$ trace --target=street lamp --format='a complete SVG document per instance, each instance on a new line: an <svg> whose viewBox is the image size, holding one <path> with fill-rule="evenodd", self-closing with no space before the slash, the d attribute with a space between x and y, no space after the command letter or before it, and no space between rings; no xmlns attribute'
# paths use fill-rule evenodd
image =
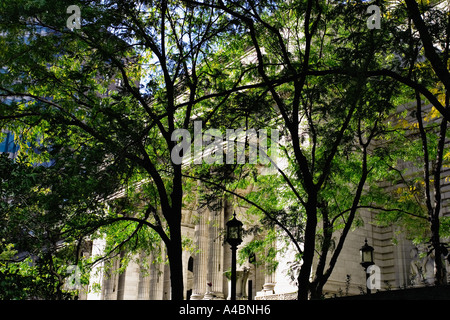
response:
<svg viewBox="0 0 450 320"><path fill-rule="evenodd" d="M369 277L368 273L367 272L367 268L372 265L374 265L373 256L373 254L374 248L367 243L367 237L365 240L365 244L362 246L360 250L361 260L360 264L362 265L365 271L366 275L366 281L367 293L369 294L371 293L370 289L367 285L367 281Z"/></svg>
<svg viewBox="0 0 450 320"><path fill-rule="evenodd" d="M232 260L231 264L232 268L231 281L231 295L230 300L236 300L236 254L237 246L242 243L242 229L243 223L236 219L236 215L234 212L233 218L226 223L227 230L226 235L226 242L231 245L232 255Z"/></svg>

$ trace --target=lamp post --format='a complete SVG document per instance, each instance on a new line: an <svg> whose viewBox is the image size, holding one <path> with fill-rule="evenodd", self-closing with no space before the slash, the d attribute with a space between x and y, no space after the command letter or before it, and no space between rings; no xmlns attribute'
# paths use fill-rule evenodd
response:
<svg viewBox="0 0 450 320"><path fill-rule="evenodd" d="M231 265L232 269L231 280L231 293L230 300L236 300L236 253L237 247L242 241L242 229L243 223L236 219L236 215L234 212L233 218L226 223L227 230L226 235L226 242L231 245L232 255L232 260Z"/></svg>
<svg viewBox="0 0 450 320"><path fill-rule="evenodd" d="M361 261L360 263L364 269L364 270L366 274L366 280L367 294L371 294L371 291L367 283L369 276L367 272L367 268L372 265L374 265L373 256L373 254L374 248L367 243L367 237L365 240L365 244L360 248Z"/></svg>

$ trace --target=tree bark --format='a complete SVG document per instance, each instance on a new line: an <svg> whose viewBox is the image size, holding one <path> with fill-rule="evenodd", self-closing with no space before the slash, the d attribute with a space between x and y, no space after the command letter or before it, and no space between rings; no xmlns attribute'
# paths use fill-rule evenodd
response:
<svg viewBox="0 0 450 320"><path fill-rule="evenodd" d="M307 220L305 229L304 248L302 258L302 265L299 273L298 280L298 300L307 300L310 287L310 278L314 255L315 249L315 243L317 220L317 194L313 194L308 200L306 207Z"/></svg>
<svg viewBox="0 0 450 320"><path fill-rule="evenodd" d="M184 296L183 273L182 253L181 236L181 227L174 227L170 229L171 238L169 243L166 244L167 248L167 252L169 261L170 277L171 283L171 300L179 301L183 300Z"/></svg>
<svg viewBox="0 0 450 320"><path fill-rule="evenodd" d="M446 281L446 270L441 258L442 252L440 238L440 211L442 199L441 192L441 172L443 161L447 127L447 121L443 119L440 126L440 136L438 144L438 148L437 157L435 165L434 177L434 210L430 220L431 224L431 230L432 234L431 239L432 244L435 251L435 271L436 285L443 285ZM448 105L448 95L446 95L446 105Z"/></svg>
<svg viewBox="0 0 450 320"><path fill-rule="evenodd" d="M442 253L440 239L440 224L441 190L440 179L441 181L441 174L445 144L447 125L446 119L442 119L440 126L439 138L437 150L437 157L435 161L434 171L433 175L430 171L430 162L428 148L428 141L422 119L422 111L420 94L416 89L416 118L418 122L420 135L422 142L422 148L424 155L423 165L424 173L426 204L428 216L430 223L431 236L430 240L432 248L435 254L435 285L441 285L445 283L445 268L442 261L441 256ZM431 184L431 178L434 179L434 202L432 205ZM446 96L446 108L448 105L448 96Z"/></svg>

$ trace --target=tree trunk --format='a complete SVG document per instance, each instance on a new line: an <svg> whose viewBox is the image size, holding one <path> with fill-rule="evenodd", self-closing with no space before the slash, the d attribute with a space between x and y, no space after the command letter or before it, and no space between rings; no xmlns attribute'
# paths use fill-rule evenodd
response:
<svg viewBox="0 0 450 320"><path fill-rule="evenodd" d="M311 293L311 300L318 300L322 298L323 287L325 283L324 281L320 281L318 278L318 280L313 282L311 285L310 291Z"/></svg>
<svg viewBox="0 0 450 320"><path fill-rule="evenodd" d="M439 225L440 225L439 221L439 217L433 217L431 224L431 230L432 234L431 239L431 243L434 249L435 257L435 285L439 286L445 284L445 271L442 259L441 258L442 251L440 246Z"/></svg>
<svg viewBox="0 0 450 320"><path fill-rule="evenodd" d="M168 257L169 261L170 274L171 288L171 300L183 300L184 296L183 273L182 253L181 236L181 227L174 227L170 229L170 236L171 234L170 244L167 244Z"/></svg>
<svg viewBox="0 0 450 320"><path fill-rule="evenodd" d="M313 281L310 286L311 299L320 299L322 295L322 289L326 281L324 273L325 268L329 249L331 245L333 229L329 219L328 204L325 200L320 204L320 208L322 215L323 235L323 239L319 249L317 250L320 251L318 262L315 272L315 277Z"/></svg>
<svg viewBox="0 0 450 320"><path fill-rule="evenodd" d="M440 212L442 199L441 188L441 173L442 169L445 145L447 128L447 121L443 119L440 126L440 138L438 144L438 149L437 158L435 163L434 182L434 211L431 216L430 223L431 221L431 240L435 253L435 271L436 285L442 285L446 283L446 269L441 258L442 252L440 240ZM449 96L447 92L446 97L446 107L449 107Z"/></svg>
<svg viewBox="0 0 450 320"><path fill-rule="evenodd" d="M431 240L432 249L435 253L435 285L441 285L445 283L445 273L446 271L441 258L442 251L440 241L440 219L439 219L441 203L441 184L440 184L446 136L447 122L444 118L440 125L440 137L438 143L437 157L435 161L434 175L430 174L430 163L427 138L424 126L423 126L420 94L416 89L416 118L418 121L420 134L422 142L422 147L424 154L424 164L423 162L424 172L425 191L427 212L430 222ZM434 205L432 205L431 184L431 178L434 178ZM446 108L449 104L448 97L446 94Z"/></svg>
<svg viewBox="0 0 450 320"><path fill-rule="evenodd" d="M298 300L307 300L310 287L310 278L314 255L315 249L315 243L317 220L317 202L315 197L312 199L310 198L306 207L307 221L305 229L305 233L304 250L302 258L302 264L298 278Z"/></svg>
<svg viewBox="0 0 450 320"><path fill-rule="evenodd" d="M170 205L166 202L165 210L162 211L167 223L169 230L168 234L164 233L164 236L167 249L167 254L169 262L171 289L171 300L179 301L184 299L183 271L182 254L182 238L181 231L182 209L182 202L183 188L182 181L181 166L173 164L174 173L172 178L173 184L172 191L170 195ZM167 142L170 149L174 148L174 142L169 140Z"/></svg>

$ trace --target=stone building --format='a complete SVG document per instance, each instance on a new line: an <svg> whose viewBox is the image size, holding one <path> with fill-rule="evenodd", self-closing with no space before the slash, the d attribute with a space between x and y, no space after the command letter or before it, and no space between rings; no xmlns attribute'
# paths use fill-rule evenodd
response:
<svg viewBox="0 0 450 320"><path fill-rule="evenodd" d="M414 245L397 226L380 227L373 223L375 213L367 209L361 209L359 214L364 223L349 233L335 267L323 290L325 297L349 295L358 295L366 291L366 274L360 263L360 250L366 239L374 249L374 264L379 267L379 278L380 290L390 290L415 286L431 285L434 281L434 263L433 256L426 256L424 247ZM184 298L194 300L228 299L230 292L230 282L227 276L231 267L231 253L230 246L224 242L225 223L231 218L234 212L244 224L244 229L252 228L256 220L246 214L246 208L234 206L229 200L222 199L221 209L214 210L208 209L184 210L182 225L183 236L191 240L195 250L187 250L183 252ZM162 300L170 299L170 279L168 263L152 263L153 256L141 256L135 261L130 262L122 274L113 271L93 273L90 286L96 283L101 285L100 292L89 292L86 299L139 299ZM293 245L277 255L278 266L274 272L267 272L267 267L263 264L247 261L237 267L237 299L266 300L277 300L296 299L297 286L289 274L295 250ZM450 182L447 178L450 174L450 168L444 168L441 188L443 197L442 215L449 215ZM101 254L103 245L102 240L94 240L92 254ZM145 260L150 264L150 270L143 271L139 262ZM247 235L237 250L253 239L254 235ZM113 269L120 269L120 257L114 259ZM402 164L410 167L410 174L417 173L417 169L408 164ZM450 266L446 260L447 277L450 281ZM274 247L281 246L281 241L275 241Z"/></svg>
<svg viewBox="0 0 450 320"><path fill-rule="evenodd" d="M366 238L370 245L374 247L374 262L380 269L381 290L394 289L433 283L434 262L428 258L420 258L418 254L424 248L418 248L403 236L395 235L398 240L397 244L392 243L396 227L379 227L371 223L372 215L368 210L361 214L365 226L356 229L349 234L335 268L323 291L326 297L345 295L357 295L366 290L366 275L360 263L360 249ZM197 300L228 299L230 291L230 284L227 274L231 267L231 249L223 240L224 223L231 218L233 209L235 209L239 218L239 209L226 207L219 211L186 212L183 222L184 235L192 239L197 248L197 253L183 252L183 258L185 299ZM149 271L144 272L136 261L131 261L123 273L110 272L108 276L101 273L93 277L91 284L97 281L101 284L101 293L88 293L87 299L120 300L124 299L143 300L170 300L170 281L168 264L152 264ZM297 288L288 275L289 263L295 252L295 248L289 248L286 252L277 256L279 264L275 272L269 274L263 267L249 262L237 266L237 299L275 300L296 299ZM94 250L100 253L102 246L101 240L94 240ZM120 268L120 258L114 260L114 269ZM241 247L252 238L246 237ZM153 258L146 256L139 259L147 259L151 262ZM418 275L414 275L414 270L420 270ZM199 219L193 217L197 214ZM445 187L450 189L450 184ZM244 228L249 226L244 224Z"/></svg>
<svg viewBox="0 0 450 320"><path fill-rule="evenodd" d="M360 214L364 224L349 233L334 270L323 291L326 296L359 294L366 289L366 275L360 263L359 251L365 240L374 248L374 262L380 269L381 290L432 284L434 264L432 256L422 257L423 247L417 247L402 234L397 234L398 229L394 226L380 227L372 223L374 213L368 210L361 210ZM224 200L224 204L220 210L201 209L184 211L182 226L183 236L193 242L195 252L187 250L183 252L184 294L185 299L199 300L228 299L230 282L227 276L230 269L231 257L230 247L222 241L225 224L235 211L246 229L252 227L252 220L245 215L246 208L236 207ZM167 300L171 298L169 269L167 263L153 263L154 257L142 255L129 263L123 273L114 272L121 268L121 256L114 258L112 269L107 272L101 268L101 263L92 273L90 286L86 299L122 300L127 299L158 300ZM297 287L289 275L290 263L296 250L290 247L277 255L278 267L273 273L268 272L266 266L249 261L238 266L237 294L240 299L295 299ZM17 149L12 140L12 136L8 133L0 145L0 152L16 153ZM104 241L94 239L90 255L97 255L103 253ZM446 178L442 186L444 202L450 200L450 184ZM138 261L150 265L149 270L144 270ZM442 215L449 215L449 207L443 207ZM241 246L252 240L252 236L247 236ZM100 285L100 292L92 290L96 284ZM244 58L251 62L253 56L249 55ZM450 176L450 170L446 170L444 177ZM398 240L396 245L391 241L395 236ZM280 242L275 242L273 246L281 246ZM448 261L446 267L450 271Z"/></svg>
<svg viewBox="0 0 450 320"><path fill-rule="evenodd" d="M368 210L361 214L365 226L356 229L349 234L335 268L323 291L326 297L345 295L358 295L366 290L366 275L360 263L360 249L366 238L370 245L374 247L374 262L380 269L381 290L395 289L433 283L434 262L428 258L420 258L418 254L422 249L415 246L403 236L396 235L398 241L396 245L392 242L396 227L378 227L371 223L372 215ZM230 284L226 271L231 269L231 251L229 245L223 242L224 223L232 216L233 209L226 206L223 210L217 211L203 210L198 221L194 222L192 212L186 213L183 223L184 235L192 238L198 249L196 254L186 251L183 254L184 281L185 299L198 300L225 299L229 298ZM123 273L101 274L93 277L91 284L97 280L101 285L101 293L88 293L87 299L120 300L124 299L143 300L170 300L170 281L168 264L151 264L150 270L144 273L137 262L131 261ZM286 252L277 256L279 264L275 272L269 274L263 267L249 262L237 266L237 299L278 300L296 299L297 288L288 275L289 263L294 253L294 248L289 248ZM103 242L96 240L94 244L94 250L101 250ZM117 270L120 266L120 259L115 259L114 266ZM249 241L251 237L245 237L242 246ZM151 261L153 257L138 257ZM420 270L420 275L415 275L413 270Z"/></svg>

